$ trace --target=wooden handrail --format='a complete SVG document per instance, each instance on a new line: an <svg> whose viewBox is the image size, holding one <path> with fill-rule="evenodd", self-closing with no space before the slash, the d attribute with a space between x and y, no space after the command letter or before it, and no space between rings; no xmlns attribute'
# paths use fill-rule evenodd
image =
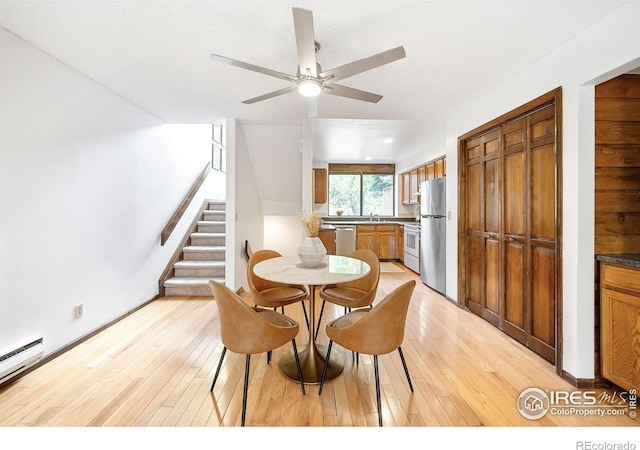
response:
<svg viewBox="0 0 640 450"><path fill-rule="evenodd" d="M161 246L163 246L166 242L178 223L181 219L188 207L211 170L211 164L209 161L198 178L185 198L164 229L161 234Z"/></svg>

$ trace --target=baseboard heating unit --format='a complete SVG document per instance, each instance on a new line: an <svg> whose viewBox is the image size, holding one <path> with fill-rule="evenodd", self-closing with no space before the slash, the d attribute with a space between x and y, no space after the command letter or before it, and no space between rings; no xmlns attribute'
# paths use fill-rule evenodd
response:
<svg viewBox="0 0 640 450"><path fill-rule="evenodd" d="M30 339L0 354L0 384L31 366L41 359L44 353L43 338Z"/></svg>

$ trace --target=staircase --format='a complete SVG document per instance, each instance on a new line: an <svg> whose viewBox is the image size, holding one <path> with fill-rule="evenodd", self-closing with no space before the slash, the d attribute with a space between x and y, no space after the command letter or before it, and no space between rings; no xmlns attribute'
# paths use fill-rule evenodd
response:
<svg viewBox="0 0 640 450"><path fill-rule="evenodd" d="M173 264L173 276L165 280L163 284L165 296L213 296L208 283L211 278L223 284L225 280L226 204L223 202L209 201L207 208L203 212L195 227L195 231L191 232L182 250L181 259Z"/></svg>

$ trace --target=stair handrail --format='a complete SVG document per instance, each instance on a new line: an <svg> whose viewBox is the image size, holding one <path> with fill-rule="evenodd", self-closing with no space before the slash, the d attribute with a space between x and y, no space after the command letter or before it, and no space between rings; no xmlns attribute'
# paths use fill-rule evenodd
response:
<svg viewBox="0 0 640 450"><path fill-rule="evenodd" d="M164 245L179 222L209 173L211 169L211 163L209 161L195 181L191 189L183 201L161 233L161 246L165 246Z"/></svg>

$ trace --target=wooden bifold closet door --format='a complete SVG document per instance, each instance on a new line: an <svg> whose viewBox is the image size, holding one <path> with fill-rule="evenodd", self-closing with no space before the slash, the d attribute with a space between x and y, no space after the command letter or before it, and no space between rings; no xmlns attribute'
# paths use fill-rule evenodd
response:
<svg viewBox="0 0 640 450"><path fill-rule="evenodd" d="M460 139L461 173L461 225L464 231L460 237L461 253L461 297L470 310L555 364L557 352L558 280L558 247L559 243L558 208L558 165L556 101L553 97L525 112L508 117L502 122L493 122L480 132Z"/></svg>

